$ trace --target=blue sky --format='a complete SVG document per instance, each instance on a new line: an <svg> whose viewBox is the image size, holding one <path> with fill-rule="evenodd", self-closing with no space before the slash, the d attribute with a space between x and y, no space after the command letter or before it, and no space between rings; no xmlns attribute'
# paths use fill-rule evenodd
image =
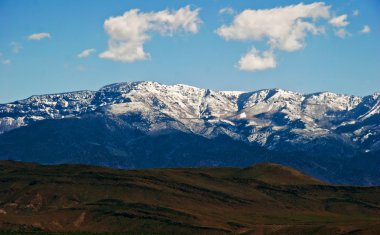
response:
<svg viewBox="0 0 380 235"><path fill-rule="evenodd" d="M301 16L302 22L312 23L316 28L313 35L312 30L302 32L298 38L302 45L298 48L288 46L280 40L289 38L285 31L281 37L273 36L270 23L263 28L256 24L248 25L233 24L239 18L254 21L268 19L259 17L271 17L281 11L286 18L291 5L296 6L300 1L237 0L233 1L171 1L83 0L71 1L1 0L0 8L0 103L8 102L33 95L89 89L96 90L105 85L116 82L149 80L169 84L181 83L218 90L256 90L266 88L279 88L306 93L326 91L358 95L367 95L380 90L380 1L373 0L323 1L323 6L329 6L329 16L321 14L317 20ZM112 50L127 59L130 55L117 51L131 45L130 39L135 44L141 44L145 53L140 59L127 61L113 58L100 58L102 53L111 50L107 43L112 38L120 40L118 32L108 32L104 22L112 16L123 24L122 14L133 9L140 9L138 17L149 16L150 28L140 34L151 38L142 41L128 35L127 27L135 23L127 22L121 29L124 39L117 42L118 47ZM182 22L163 22L157 19L157 12L172 16L187 7L189 15L197 13L192 26L185 25L187 19L178 19ZM79 58L78 55L86 49L95 49L88 57ZM246 65L239 63L245 56L256 60L249 60ZM335 24L330 20L346 14L346 19L336 19ZM229 30L225 32L217 31L224 25ZM303 1L305 7L317 1ZM262 36L255 31L258 27L263 32ZM263 14L258 14L258 9L266 9ZM243 12L248 13L247 8L253 11L243 17ZM283 9L279 11L269 11L274 8ZM109 29L115 27L111 21ZM229 9L220 13L223 8Z"/></svg>

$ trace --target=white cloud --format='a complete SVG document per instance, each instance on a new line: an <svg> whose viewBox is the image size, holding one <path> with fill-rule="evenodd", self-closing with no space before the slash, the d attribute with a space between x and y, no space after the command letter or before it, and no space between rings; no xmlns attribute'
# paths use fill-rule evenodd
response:
<svg viewBox="0 0 380 235"><path fill-rule="evenodd" d="M224 7L226 8L222 8L219 10L219 14L227 14L231 15L235 13L235 10L230 7Z"/></svg>
<svg viewBox="0 0 380 235"><path fill-rule="evenodd" d="M144 43L150 39L149 32L155 31L164 36L173 36L176 32L181 31L193 33L197 33L201 21L198 16L200 10L199 8L192 10L189 5L175 11L171 11L167 9L162 11L146 13L142 13L137 9L133 9L126 12L121 16L111 17L104 22L104 27L110 38L108 44L108 49L99 55L102 58L110 59L126 63L130 63L139 60L149 59L150 55L144 51Z"/></svg>
<svg viewBox="0 0 380 235"><path fill-rule="evenodd" d="M354 16L359 16L359 9L358 11L357 9L353 11L352 14Z"/></svg>
<svg viewBox="0 0 380 235"><path fill-rule="evenodd" d="M274 55L272 51L269 51L259 52L256 48L252 48L249 52L242 56L239 61L237 66L240 70L251 71L256 71L269 69L277 67L276 66L276 60Z"/></svg>
<svg viewBox="0 0 380 235"><path fill-rule="evenodd" d="M334 33L337 35L337 36L343 39L346 38L346 37L351 35L349 32L342 28L338 30Z"/></svg>
<svg viewBox="0 0 380 235"><path fill-rule="evenodd" d="M5 65L10 65L12 63L10 59L3 59L2 58L1 63Z"/></svg>
<svg viewBox="0 0 380 235"><path fill-rule="evenodd" d="M349 23L347 20L347 14L345 14L338 16L334 17L329 20L329 24L330 24L335 27L339 28L341 28L335 31L335 35L343 39L351 35L347 30L342 27L344 27L348 25ZM354 15L356 14L354 10Z"/></svg>
<svg viewBox="0 0 380 235"><path fill-rule="evenodd" d="M243 11L235 17L232 24L228 26L226 25L221 26L216 32L219 35L227 40L260 40L265 39L271 47L287 51L293 51L301 49L304 45L304 40L308 32L315 34L323 32L322 28L316 26L314 23L319 18L329 18L329 6L327 6L323 3L319 2L306 5L302 3L295 5L270 9L258 10L254 10L248 9ZM313 20L310 22L305 21L308 18Z"/></svg>
<svg viewBox="0 0 380 235"><path fill-rule="evenodd" d="M361 31L361 33L362 33L366 34L371 32L371 28L367 25L364 25Z"/></svg>
<svg viewBox="0 0 380 235"><path fill-rule="evenodd" d="M16 42L12 42L9 44L12 49L12 52L16 54L20 52L20 51L23 47L22 45Z"/></svg>
<svg viewBox="0 0 380 235"><path fill-rule="evenodd" d="M343 15L332 18L331 18L329 22L332 26L337 27L344 27L348 25L349 23L347 20L346 22L347 18L347 14L343 14Z"/></svg>
<svg viewBox="0 0 380 235"><path fill-rule="evenodd" d="M8 65L9 65L13 62L9 59L7 59L3 57L3 53L0 52L0 60L1 64Z"/></svg>
<svg viewBox="0 0 380 235"><path fill-rule="evenodd" d="M30 40L41 40L45 38L51 38L51 37L50 33L46 33L45 32L41 33L38 33L32 34L27 37L29 41Z"/></svg>
<svg viewBox="0 0 380 235"><path fill-rule="evenodd" d="M258 9L260 10L247 9L236 15L230 25L223 25L215 31L217 34L227 40L254 41L264 41L269 45L270 49L261 53L254 48L242 57L238 63L238 68L243 70L254 71L267 69L276 67L276 59L272 50L280 50L290 52L296 51L301 49L306 46L305 39L308 34L319 34L325 32L324 28L317 25L317 21L322 19L326 20L330 19L330 7L321 2L316 2L309 4L300 4L274 8L270 9Z"/></svg>
<svg viewBox="0 0 380 235"><path fill-rule="evenodd" d="M94 48L90 48L90 49L83 50L82 52L77 55L79 58L83 58L87 57L92 54L92 53L96 51Z"/></svg>

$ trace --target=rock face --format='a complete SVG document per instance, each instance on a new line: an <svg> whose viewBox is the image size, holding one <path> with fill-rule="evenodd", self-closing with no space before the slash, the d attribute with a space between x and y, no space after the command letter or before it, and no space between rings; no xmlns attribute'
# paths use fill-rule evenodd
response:
<svg viewBox="0 0 380 235"><path fill-rule="evenodd" d="M260 90L252 92L230 91L215 91L183 85L165 85L154 82L131 82L108 85L97 91L85 91L36 96L23 100L0 105L0 139L6 140L15 130L50 120L84 119L93 120L103 119L112 121L104 121L105 132L111 135L112 130L126 127L130 130L138 131L141 135L153 137L167 133L181 133L211 140L221 137L227 137L234 141L276 152L293 154L300 153L308 156L308 158L352 159L359 155L376 155L380 150L380 93L364 97L343 95L326 92L310 94L303 94L277 89ZM119 137L124 142L123 133Z"/></svg>

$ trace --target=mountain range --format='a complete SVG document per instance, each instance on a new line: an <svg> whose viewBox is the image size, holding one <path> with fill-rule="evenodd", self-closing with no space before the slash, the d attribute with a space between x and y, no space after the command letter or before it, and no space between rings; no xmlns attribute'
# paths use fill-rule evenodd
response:
<svg viewBox="0 0 380 235"><path fill-rule="evenodd" d="M83 163L120 168L192 167L203 166L247 166L254 163L266 161L278 162L295 168L322 180L335 183L366 185L380 185L380 93L363 97L325 92L304 94L278 89L268 89L251 92L235 91L214 91L180 84L176 85L165 85L154 82L128 82L108 85L96 91L84 91L35 96L22 100L0 105L0 159L34 162L46 164L71 163Z"/></svg>

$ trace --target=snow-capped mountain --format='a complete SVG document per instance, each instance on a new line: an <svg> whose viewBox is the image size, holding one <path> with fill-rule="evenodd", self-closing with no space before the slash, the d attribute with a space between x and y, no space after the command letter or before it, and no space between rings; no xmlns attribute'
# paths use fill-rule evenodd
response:
<svg viewBox="0 0 380 235"><path fill-rule="evenodd" d="M308 150L313 149L318 152L318 146L325 146L336 147L335 142L342 143L344 147L350 149L346 152L342 148L335 150L342 154L351 155L357 151L366 152L380 150L380 93L364 97L343 95L326 92L310 94L303 94L277 89L270 89L251 92L233 91L215 91L184 85L165 85L154 82L129 82L105 86L98 91L84 91L56 94L36 96L23 100L0 105L0 133L47 119L80 118L84 115L91 113L99 113L109 116L121 117L126 122L135 128L149 134L154 134L173 129L189 133L194 133L209 138L213 138L220 135L227 135L234 139L263 146L269 149Z"/></svg>
<svg viewBox="0 0 380 235"><path fill-rule="evenodd" d="M85 91L36 96L23 100L0 105L0 159L37 162L47 164L70 163L82 163L121 168L141 168L199 166L247 166L257 162L270 161L288 165L320 179L336 183L370 185L380 185L380 93L364 97L343 95L326 92L310 94L304 94L276 89L261 90L252 92L232 91L215 91L183 85L164 85L154 82L131 82L108 85L97 91Z"/></svg>

